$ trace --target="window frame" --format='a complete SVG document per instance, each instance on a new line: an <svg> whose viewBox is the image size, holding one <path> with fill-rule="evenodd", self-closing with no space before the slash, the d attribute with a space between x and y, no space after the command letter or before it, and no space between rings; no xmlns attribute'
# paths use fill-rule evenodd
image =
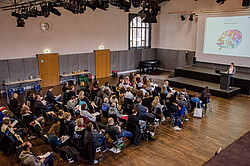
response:
<svg viewBox="0 0 250 166"><path fill-rule="evenodd" d="M134 28L142 29L141 30L141 32L143 28L145 28L145 30L146 32L147 27L134 27L130 27L130 22L136 17L141 17L137 14L135 14L129 13L128 26L128 49L131 50L144 49L151 48L151 23L147 23L149 24L148 29L149 33L148 40L148 46L141 46L131 47L130 44L130 34L131 36L130 30ZM145 32L145 35L145 43L147 42L146 38L147 39L146 35L147 36ZM133 39L132 40L133 42Z"/></svg>

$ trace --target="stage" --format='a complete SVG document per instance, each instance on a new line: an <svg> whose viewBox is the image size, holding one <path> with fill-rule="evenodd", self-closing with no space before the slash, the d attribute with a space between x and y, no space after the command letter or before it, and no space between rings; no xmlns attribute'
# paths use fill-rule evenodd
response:
<svg viewBox="0 0 250 166"><path fill-rule="evenodd" d="M185 88L199 92L203 90L205 86L209 86L209 87L211 91L212 95L221 97L226 98L230 98L240 93L245 94L250 94L250 75L249 73L237 72L236 73L234 80L232 89L228 90L226 90L220 89L220 74L215 73L215 68L202 67L198 66L191 66L189 67L180 67L175 69L175 77L173 78L168 79L170 84L170 86L180 87L181 88L185 87ZM221 72L225 72L227 70L221 70Z"/></svg>

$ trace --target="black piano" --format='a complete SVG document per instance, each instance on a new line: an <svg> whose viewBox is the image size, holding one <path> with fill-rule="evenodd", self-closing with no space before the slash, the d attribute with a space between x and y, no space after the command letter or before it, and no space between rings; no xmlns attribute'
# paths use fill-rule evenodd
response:
<svg viewBox="0 0 250 166"><path fill-rule="evenodd" d="M144 73L144 69L146 69L146 71L152 71L153 73L154 69L154 67L157 72L157 67L161 66L160 65L160 60L144 60L146 61L141 61L139 62L140 74L142 70Z"/></svg>

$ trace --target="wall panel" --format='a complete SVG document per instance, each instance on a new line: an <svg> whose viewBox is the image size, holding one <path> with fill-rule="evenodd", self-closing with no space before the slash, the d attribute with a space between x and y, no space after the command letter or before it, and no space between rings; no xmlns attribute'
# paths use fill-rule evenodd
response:
<svg viewBox="0 0 250 166"><path fill-rule="evenodd" d="M24 58L24 67L25 79L29 79L31 75L33 78L39 76L39 72L37 58Z"/></svg>
<svg viewBox="0 0 250 166"><path fill-rule="evenodd" d="M12 81L25 80L24 65L24 59L10 59L12 60L8 60L9 69L10 81Z"/></svg>

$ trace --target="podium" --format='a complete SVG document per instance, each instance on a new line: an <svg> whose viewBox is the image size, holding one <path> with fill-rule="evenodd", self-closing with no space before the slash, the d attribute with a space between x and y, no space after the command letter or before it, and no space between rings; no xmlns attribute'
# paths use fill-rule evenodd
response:
<svg viewBox="0 0 250 166"><path fill-rule="evenodd" d="M220 89L230 90L229 89L230 79L232 75L233 74L224 73L220 73L220 77L221 75L220 80Z"/></svg>

